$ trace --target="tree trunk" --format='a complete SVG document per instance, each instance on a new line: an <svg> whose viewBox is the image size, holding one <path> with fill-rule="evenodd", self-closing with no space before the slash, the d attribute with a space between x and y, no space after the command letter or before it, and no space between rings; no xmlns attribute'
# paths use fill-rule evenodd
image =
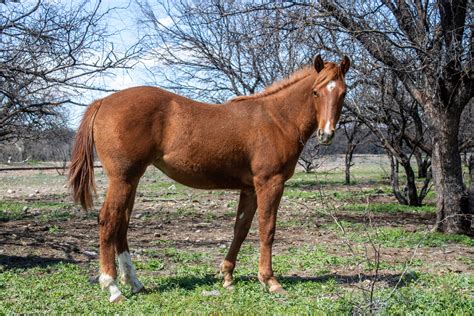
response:
<svg viewBox="0 0 474 316"><path fill-rule="evenodd" d="M354 151L356 146L355 146L352 144L348 144L348 145L345 156L345 185L350 185L351 177L350 169L352 165L352 160Z"/></svg>
<svg viewBox="0 0 474 316"><path fill-rule="evenodd" d="M19 159L18 160L19 162L23 162L24 158L24 145L23 141L20 140L15 143L16 149L17 147Z"/></svg>
<svg viewBox="0 0 474 316"><path fill-rule="evenodd" d="M390 178L393 192L395 197L400 204L404 205L408 205L408 201L405 196L400 190L399 186L399 182L397 168L397 162L394 156L389 152L387 152L389 159L391 167L391 174Z"/></svg>
<svg viewBox="0 0 474 316"><path fill-rule="evenodd" d="M470 233L471 217L469 213L469 199L463 183L461 157L459 152L458 137L458 129L460 116L444 109L438 110L434 107L430 111L433 135L434 137L432 159L433 169L433 179L437 194L437 221L433 230L444 232L462 234ZM456 109L450 109L454 112Z"/></svg>
<svg viewBox="0 0 474 316"><path fill-rule="evenodd" d="M414 155L417 163L418 169L418 178L425 178L427 177L427 173L429 166L429 162L427 158L423 159L423 154L420 149L415 149L414 151Z"/></svg>
<svg viewBox="0 0 474 316"><path fill-rule="evenodd" d="M410 164L408 159L403 159L402 157L402 162L400 163L395 159L396 158L389 153L388 154L391 164L391 181L393 193L400 204L414 206L420 206L422 199L419 198L417 190L416 183L415 174ZM400 189L398 174L397 168L396 167L401 164L404 169L407 178L405 186L402 192Z"/></svg>
<svg viewBox="0 0 474 316"><path fill-rule="evenodd" d="M406 194L408 202L408 205L415 206L419 206L421 205L421 201L419 200L416 185L415 174L409 162L410 161L406 162L402 162L404 163L402 165L405 171L407 179L406 182L406 190L407 190Z"/></svg>
<svg viewBox="0 0 474 316"><path fill-rule="evenodd" d="M470 206L469 210L470 216L474 216L474 156L470 154L469 163L470 184L469 201Z"/></svg>

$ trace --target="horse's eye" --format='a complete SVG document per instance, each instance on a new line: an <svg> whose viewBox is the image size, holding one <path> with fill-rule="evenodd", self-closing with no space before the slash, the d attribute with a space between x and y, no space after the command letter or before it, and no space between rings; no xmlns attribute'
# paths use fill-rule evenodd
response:
<svg viewBox="0 0 474 316"><path fill-rule="evenodd" d="M317 91L315 90L313 90L313 93L314 97L318 97L319 95Z"/></svg>

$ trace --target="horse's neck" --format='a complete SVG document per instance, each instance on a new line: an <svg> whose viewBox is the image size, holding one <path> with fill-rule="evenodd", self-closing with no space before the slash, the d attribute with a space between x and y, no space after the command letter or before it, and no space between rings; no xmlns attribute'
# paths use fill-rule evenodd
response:
<svg viewBox="0 0 474 316"><path fill-rule="evenodd" d="M312 86L314 82L314 76L310 75L289 87L277 93L274 98L268 100L269 104L269 107L278 111L283 122L282 123L290 128L297 128L299 135L299 141L305 143L313 133L316 127L316 116L314 104L314 99L312 91Z"/></svg>

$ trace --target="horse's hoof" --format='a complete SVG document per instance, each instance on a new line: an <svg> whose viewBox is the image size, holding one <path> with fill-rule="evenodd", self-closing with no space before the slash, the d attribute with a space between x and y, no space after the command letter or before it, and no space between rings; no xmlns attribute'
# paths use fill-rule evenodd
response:
<svg viewBox="0 0 474 316"><path fill-rule="evenodd" d="M270 288L269 291L270 293L275 294L282 295L286 295L284 296L288 295L288 292L285 290L280 286L281 287L278 287L274 289Z"/></svg>
<svg viewBox="0 0 474 316"><path fill-rule="evenodd" d="M132 289L132 293L135 294L142 293L146 293L147 291L147 290L144 286L140 286L142 287L136 289Z"/></svg>
<svg viewBox="0 0 474 316"><path fill-rule="evenodd" d="M233 288L233 281L224 281L223 286L225 289L232 290Z"/></svg>
<svg viewBox="0 0 474 316"><path fill-rule="evenodd" d="M126 300L126 297L121 294L115 297L110 297L110 300L109 298L110 303L118 303L122 302Z"/></svg>
<svg viewBox="0 0 474 316"><path fill-rule="evenodd" d="M283 288L281 285L274 285L269 288L269 292L273 294L286 295L289 293L285 290Z"/></svg>

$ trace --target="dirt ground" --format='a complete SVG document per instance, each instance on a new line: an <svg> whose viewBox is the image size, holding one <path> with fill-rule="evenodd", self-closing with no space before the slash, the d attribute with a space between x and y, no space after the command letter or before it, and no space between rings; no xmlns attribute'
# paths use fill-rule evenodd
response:
<svg viewBox="0 0 474 316"><path fill-rule="evenodd" d="M0 191L1 201L22 203L21 218L0 221L0 265L11 268L24 268L47 265L59 261L86 264L97 262L98 256L97 210L85 212L72 204L63 178L54 170L39 172L33 171L1 172L0 177L1 182ZM151 250L164 246L205 253L210 252L215 258L216 269L222 258L219 254L230 245L238 192L213 192L178 188L175 194L168 194L175 189L173 182L161 176L157 179L153 173L146 177L138 191L135 207L130 226L128 239L132 255L140 261L153 256ZM376 227L404 227L408 232L424 231L434 222L435 214L410 212L400 213L374 213L369 217L365 213L344 212L336 209L329 215L322 210L324 201L312 199L304 200L284 197L281 204L274 253L284 252L290 247L310 245L323 245L334 254L351 256L350 251L334 223L333 216L344 222L366 224ZM462 273L472 271L473 248L453 243L442 247L410 249L404 248L384 248L381 253L383 260L399 264L415 257L431 263L421 268L436 272L449 270ZM68 215L52 213L45 218L49 210L35 207L37 202L59 204L59 208L66 211ZM342 266L331 272L350 277L360 275L360 269L352 266ZM255 219L246 243L258 247L257 223ZM99 200L95 205L100 206L106 183L105 179L99 170L97 180L99 188ZM391 199L388 197L372 197L377 202ZM155 191L154 186L159 186Z"/></svg>

